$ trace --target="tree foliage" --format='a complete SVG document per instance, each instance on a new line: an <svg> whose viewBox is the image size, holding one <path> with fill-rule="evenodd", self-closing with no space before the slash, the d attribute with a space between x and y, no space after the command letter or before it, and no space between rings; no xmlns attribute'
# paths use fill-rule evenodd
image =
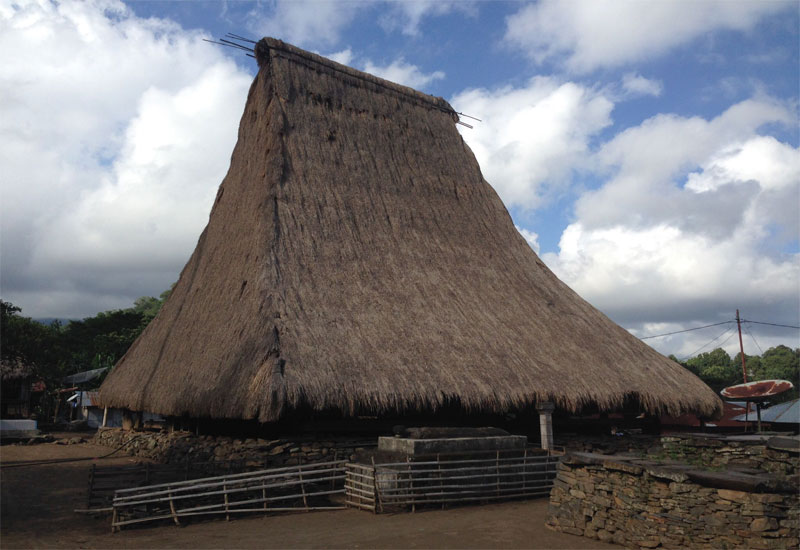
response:
<svg viewBox="0 0 800 550"><path fill-rule="evenodd" d="M795 389L775 397L773 401L779 402L797 398L799 393L798 388L800 384L800 348L792 349L784 345L780 345L764 351L761 356L745 354L745 363L748 375L748 382L752 381L776 379L788 380L795 385ZM681 364L699 377L717 393L725 387L743 382L741 353L737 353L733 359L720 347L710 352L700 354L683 362L679 361L673 354L670 358Z"/></svg>
<svg viewBox="0 0 800 550"><path fill-rule="evenodd" d="M131 308L102 312L92 317L71 321L64 325L57 321L48 325L21 315L21 309L8 302L0 300L1 315L0 330L2 341L0 352L3 361L21 362L32 367L36 377L45 380L50 387L57 385L64 376L87 370L114 366L158 312L171 291L167 290L158 297L139 297Z"/></svg>

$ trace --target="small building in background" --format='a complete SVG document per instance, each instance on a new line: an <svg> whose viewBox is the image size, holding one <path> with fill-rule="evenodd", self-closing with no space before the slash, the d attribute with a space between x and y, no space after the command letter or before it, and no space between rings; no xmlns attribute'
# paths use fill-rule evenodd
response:
<svg viewBox="0 0 800 550"><path fill-rule="evenodd" d="M772 430L779 431L785 431L800 432L800 399L793 400L761 408L761 420L762 424L769 424ZM750 411L748 415L742 414L731 419L740 423L748 422L752 423L757 421L755 412Z"/></svg>
<svg viewBox="0 0 800 550"><path fill-rule="evenodd" d="M24 363L20 360L5 360L0 363L0 377L2 381L2 399L0 399L0 416L4 419L19 419L28 418L31 413L31 387L34 382L34 370L32 366Z"/></svg>

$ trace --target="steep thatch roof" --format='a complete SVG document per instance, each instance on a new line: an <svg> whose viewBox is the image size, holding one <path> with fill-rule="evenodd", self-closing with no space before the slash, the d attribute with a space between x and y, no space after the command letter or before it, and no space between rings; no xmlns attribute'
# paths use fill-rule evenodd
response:
<svg viewBox="0 0 800 550"><path fill-rule="evenodd" d="M104 404L165 414L273 420L297 406L382 411L439 405L455 399L468 408L497 411L548 399L571 411L591 403L610 409L634 395L648 411L713 415L722 408L719 399L699 379L628 334L559 281L520 237L499 197L482 176L476 160L455 129L456 115L446 101L370 76L277 41L264 38L255 49L260 69L249 93L229 171L219 189L208 224L171 295L160 312L101 386Z"/></svg>

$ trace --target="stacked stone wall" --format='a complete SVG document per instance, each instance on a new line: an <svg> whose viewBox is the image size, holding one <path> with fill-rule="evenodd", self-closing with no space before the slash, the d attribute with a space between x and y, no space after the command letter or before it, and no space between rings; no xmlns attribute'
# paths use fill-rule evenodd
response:
<svg viewBox="0 0 800 550"><path fill-rule="evenodd" d="M713 436L698 434L675 434L661 437L661 444L664 457L710 468L745 468L761 470L767 472L788 475L800 474L800 455L794 452L772 448L770 442L771 438L754 436L750 438L738 436Z"/></svg>
<svg viewBox="0 0 800 550"><path fill-rule="evenodd" d="M627 457L612 457L587 453L568 455L560 467L551 494L547 526L555 530L634 548L721 548L786 549L798 547L798 516L800 509L796 479L777 476L702 471L687 465L675 464L666 465Z"/></svg>
<svg viewBox="0 0 800 550"><path fill-rule="evenodd" d="M112 428L99 430L94 437L94 443L113 448L122 447L121 452L154 460L163 463L203 462L214 461L239 461L249 467L276 467L298 463L321 462L336 459L355 459L355 453L375 444L375 438L365 439L292 440L286 439L236 438L224 436L200 436L184 431L165 432L133 431Z"/></svg>

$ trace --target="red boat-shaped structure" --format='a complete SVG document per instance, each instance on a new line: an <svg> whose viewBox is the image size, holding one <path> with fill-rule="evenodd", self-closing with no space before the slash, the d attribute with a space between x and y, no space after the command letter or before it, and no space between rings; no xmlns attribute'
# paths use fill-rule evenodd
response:
<svg viewBox="0 0 800 550"><path fill-rule="evenodd" d="M761 432L761 403L777 395L793 388L795 386L791 382L784 380L762 380L730 386L723 389L720 393L724 398L737 400L752 401L756 403L757 412L758 432ZM747 420L745 423L745 431L747 431Z"/></svg>
<svg viewBox="0 0 800 550"><path fill-rule="evenodd" d="M786 380L762 380L730 386L723 389L720 393L724 398L729 399L753 401L761 401L766 400L779 394L792 389L795 386L790 382Z"/></svg>

